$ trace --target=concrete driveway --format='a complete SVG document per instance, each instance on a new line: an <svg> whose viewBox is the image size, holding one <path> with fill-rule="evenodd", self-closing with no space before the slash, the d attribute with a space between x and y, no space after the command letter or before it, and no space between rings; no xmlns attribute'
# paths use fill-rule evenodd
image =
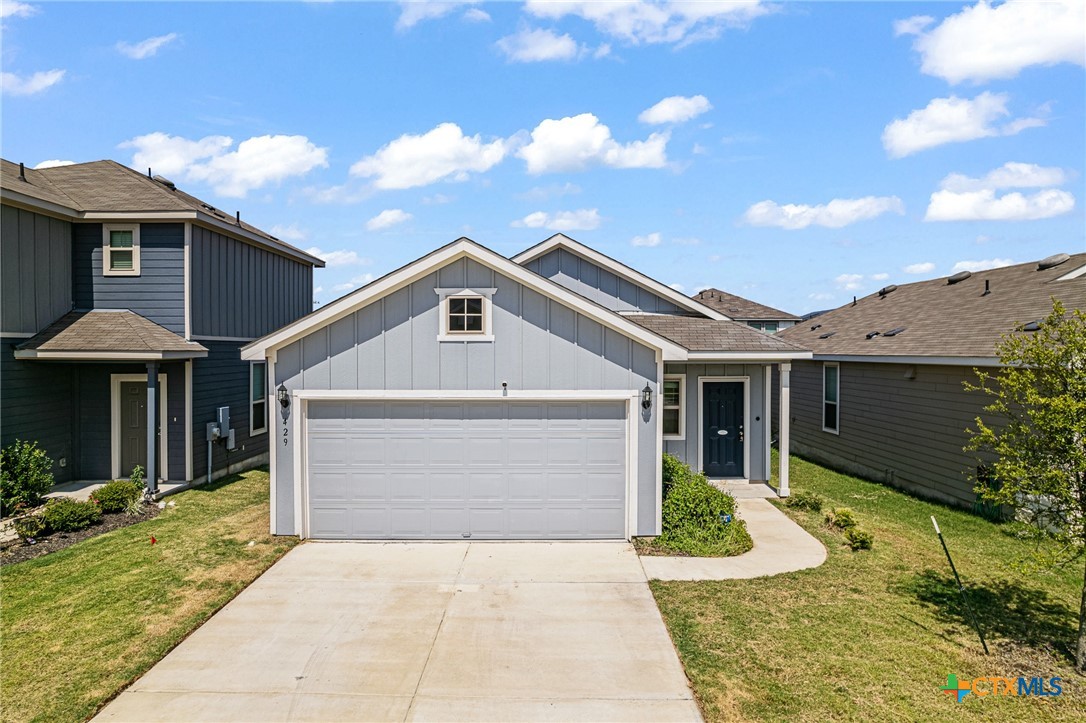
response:
<svg viewBox="0 0 1086 723"><path fill-rule="evenodd" d="M701 721L675 651L650 592L638 557L627 543L310 543L298 546L102 711L96 721L520 721Z"/></svg>

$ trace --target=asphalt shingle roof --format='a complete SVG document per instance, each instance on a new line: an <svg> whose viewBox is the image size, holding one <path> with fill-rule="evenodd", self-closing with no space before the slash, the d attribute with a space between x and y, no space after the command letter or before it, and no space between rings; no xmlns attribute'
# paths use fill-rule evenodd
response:
<svg viewBox="0 0 1086 723"><path fill-rule="evenodd" d="M698 293L693 298L733 319L740 321L751 320L759 321L764 320L784 320L799 321L800 317L715 288L709 288Z"/></svg>
<svg viewBox="0 0 1086 723"><path fill-rule="evenodd" d="M1070 308L1086 309L1086 274L1062 282L1057 279L1086 265L1086 253L1079 253L1057 266L1042 270L1033 262L973 273L969 278L951 285L946 277L898 286L895 290L881 297L876 293L780 332L780 337L806 346L820 355L974 357L992 358L1001 335L1015 331L1020 325L1043 318L1051 311L1053 296ZM885 332L901 327L905 329L894 336L884 336ZM866 338L871 332L879 332L878 336ZM990 293L984 294L986 281Z"/></svg>
<svg viewBox="0 0 1086 723"><path fill-rule="evenodd" d="M777 336L763 333L739 322L673 315L651 314L627 314L625 318L694 352L800 352L809 351L799 344L783 340Z"/></svg>
<svg viewBox="0 0 1086 723"><path fill-rule="evenodd" d="M140 315L127 310L70 311L30 339L16 347L20 350L34 350L42 352L65 352L93 354L99 352L160 353L165 352L191 353L195 356L207 351L205 346L189 341Z"/></svg>

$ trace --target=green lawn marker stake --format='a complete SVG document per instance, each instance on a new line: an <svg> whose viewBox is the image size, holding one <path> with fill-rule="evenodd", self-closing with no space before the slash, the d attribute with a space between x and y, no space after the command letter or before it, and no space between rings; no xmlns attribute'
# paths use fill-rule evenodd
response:
<svg viewBox="0 0 1086 723"><path fill-rule="evenodd" d="M979 637L986 655L990 654L985 639L970 605L962 582L954 564L952 558L935 517L932 514L931 519L935 530L941 543L957 583L959 591L971 622Z"/></svg>

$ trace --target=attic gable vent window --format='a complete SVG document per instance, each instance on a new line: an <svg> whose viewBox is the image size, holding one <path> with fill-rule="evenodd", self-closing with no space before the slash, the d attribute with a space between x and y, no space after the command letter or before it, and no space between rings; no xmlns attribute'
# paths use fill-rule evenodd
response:
<svg viewBox="0 0 1086 723"><path fill-rule="evenodd" d="M140 276L140 246L139 225L114 225L108 224L103 226L103 240L102 267L104 276Z"/></svg>
<svg viewBox="0 0 1086 723"><path fill-rule="evenodd" d="M438 341L445 342L493 341L492 312L492 297L497 289L445 289L439 288L434 290L438 294L441 324Z"/></svg>

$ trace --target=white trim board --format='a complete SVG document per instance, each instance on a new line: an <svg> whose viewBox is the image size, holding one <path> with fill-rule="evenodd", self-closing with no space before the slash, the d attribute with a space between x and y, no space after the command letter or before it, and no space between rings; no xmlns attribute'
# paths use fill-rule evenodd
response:
<svg viewBox="0 0 1086 723"><path fill-rule="evenodd" d="M625 539L629 540L637 528L638 500L638 420L640 416L640 391L559 391L541 390L503 393L499 390L467 391L453 393L440 390L389 391L345 390L296 390L291 393L294 442L294 483L295 533L302 539L309 538L310 524L308 497L308 465L304 462L308 455L308 405L310 401L353 401L424 400L435 401L450 400L505 401L516 400L545 402L558 401L624 401L626 414L626 492ZM656 468L661 469L662 462L658 460ZM272 512L274 526L274 496Z"/></svg>
<svg viewBox="0 0 1086 723"><path fill-rule="evenodd" d="M271 351L275 351L354 312L375 300L407 286L440 268L463 258L469 258L502 274L521 284L653 349L662 350L668 361L685 361L688 353L685 348L632 322L557 284L536 274L467 238L461 238L322 307L318 310L242 348L241 359L249 361L261 360Z"/></svg>
<svg viewBox="0 0 1086 723"><path fill-rule="evenodd" d="M117 352L95 351L74 352L58 351L42 351L34 349L15 350L13 356L17 359L61 360L74 361L96 361L113 360L136 361L175 361L206 357L208 351L162 352Z"/></svg>
<svg viewBox="0 0 1086 723"><path fill-rule="evenodd" d="M698 412L698 446L698 471L704 471L703 451L704 433L704 393L703 386L705 382L741 382L743 386L744 404L743 423L745 431L743 445L743 478L724 478L729 480L750 482L750 437L749 433L750 407L750 376L697 376L698 394L697 398Z"/></svg>
<svg viewBox="0 0 1086 723"><path fill-rule="evenodd" d="M814 356L812 352L797 349L796 351L776 352L688 352L688 362L711 362L716 361L723 362L733 362L740 361L746 363L788 361L810 359Z"/></svg>
<svg viewBox="0 0 1086 723"><path fill-rule="evenodd" d="M119 479L123 475L120 468L121 446L121 431L120 386L122 382L147 382L147 373L142 374L110 374L111 432L111 470L113 479ZM159 391L156 395L156 401L159 405L159 417L161 457L162 463L159 471L166 474L159 474L159 480L165 481L169 480L168 414L167 374L163 372L157 374Z"/></svg>
<svg viewBox="0 0 1086 723"><path fill-rule="evenodd" d="M522 265L526 264L560 247L597 265L634 284L670 301L680 307L698 313L715 320L731 320L728 316L692 298L680 293L660 282L563 234L559 233L511 258L513 262Z"/></svg>

